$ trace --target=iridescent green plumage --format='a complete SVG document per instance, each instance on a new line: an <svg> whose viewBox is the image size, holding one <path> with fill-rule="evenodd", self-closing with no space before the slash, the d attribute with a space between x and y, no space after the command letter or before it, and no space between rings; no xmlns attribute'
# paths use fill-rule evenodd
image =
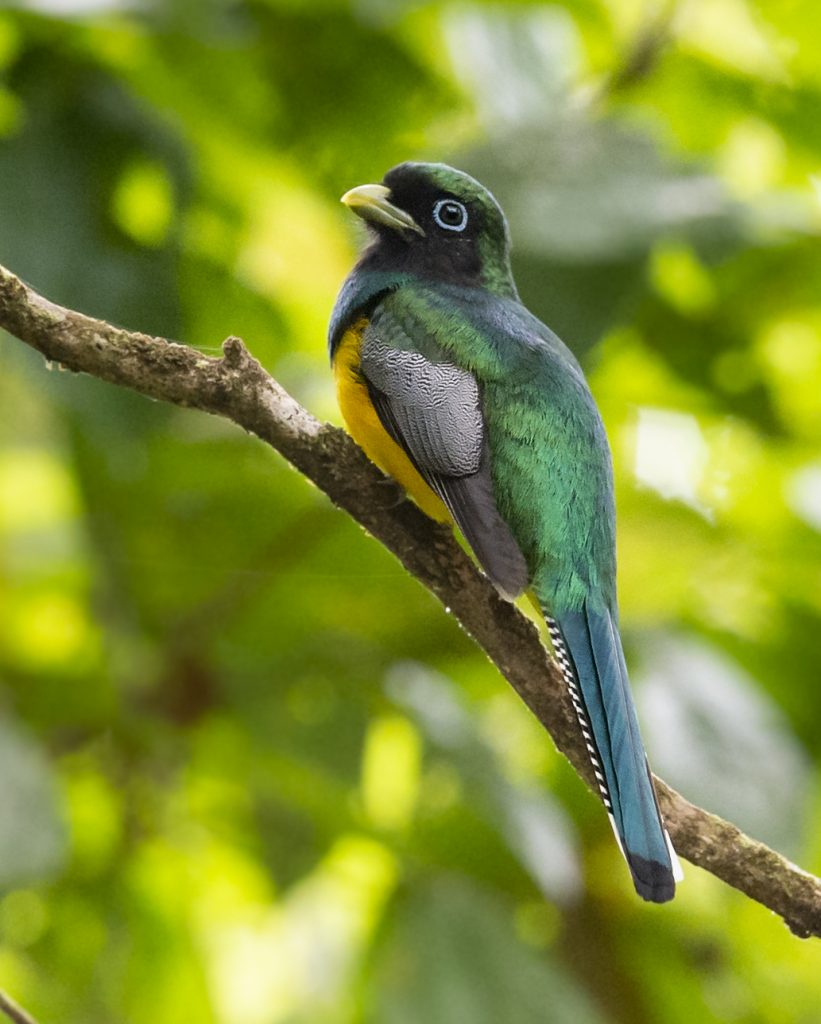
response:
<svg viewBox="0 0 821 1024"><path fill-rule="evenodd" d="M332 359L343 333L355 320L363 323L359 372L381 423L448 508L489 577L509 596L531 586L543 608L571 690L602 794L641 896L661 903L674 894L674 861L660 819L638 730L617 629L614 508L610 452L601 419L579 365L565 345L521 304L510 272L508 226L492 195L473 179L444 165L403 164L386 174L384 184L350 192L344 199L373 226L375 238L342 288L331 323L330 344Z"/></svg>

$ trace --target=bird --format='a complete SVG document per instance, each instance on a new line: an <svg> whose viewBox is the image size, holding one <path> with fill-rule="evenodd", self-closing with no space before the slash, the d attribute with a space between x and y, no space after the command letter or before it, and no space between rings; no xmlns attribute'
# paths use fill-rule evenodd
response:
<svg viewBox="0 0 821 1024"><path fill-rule="evenodd" d="M639 897L658 904L672 899L682 872L660 813L632 699L618 623L612 457L602 420L578 360L558 336L523 305L512 277L508 221L492 193L467 173L441 163L404 162L387 171L381 183L355 186L340 198L368 227L369 241L338 293L329 324L328 343L338 402L347 430L373 463L396 481L428 516L457 526L483 572L507 600L531 594L543 615L553 652L570 695L602 799Z"/></svg>

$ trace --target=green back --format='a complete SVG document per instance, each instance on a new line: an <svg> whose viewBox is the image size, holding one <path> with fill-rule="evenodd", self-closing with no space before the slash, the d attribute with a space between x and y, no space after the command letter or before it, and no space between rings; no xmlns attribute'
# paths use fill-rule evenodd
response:
<svg viewBox="0 0 821 1024"><path fill-rule="evenodd" d="M453 363L473 372L480 384L482 409L488 437L496 502L526 557L535 592L547 606L557 611L578 608L586 597L596 606L615 609L615 549L613 492L610 453L602 422L580 367L566 346L516 300L447 284L413 282L384 295L383 303L405 323L418 351L430 358L439 350Z"/></svg>

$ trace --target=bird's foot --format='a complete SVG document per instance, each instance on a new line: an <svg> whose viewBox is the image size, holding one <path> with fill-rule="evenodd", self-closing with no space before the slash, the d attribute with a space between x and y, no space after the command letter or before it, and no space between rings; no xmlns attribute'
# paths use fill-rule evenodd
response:
<svg viewBox="0 0 821 1024"><path fill-rule="evenodd" d="M380 503L383 510L389 511L400 506L407 498L405 491L390 477L385 476L378 481L378 485L382 488L388 500L384 503Z"/></svg>

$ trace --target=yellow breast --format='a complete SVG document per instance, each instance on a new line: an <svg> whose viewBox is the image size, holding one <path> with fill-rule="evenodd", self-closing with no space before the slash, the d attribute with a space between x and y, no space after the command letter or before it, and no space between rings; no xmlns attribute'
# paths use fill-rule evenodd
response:
<svg viewBox="0 0 821 1024"><path fill-rule="evenodd" d="M427 515L439 521L450 521L451 517L441 500L423 479L403 450L385 430L371 402L367 387L360 372L360 355L361 335L367 323L364 317L345 332L334 356L333 366L340 409L350 434L375 464L398 482Z"/></svg>

